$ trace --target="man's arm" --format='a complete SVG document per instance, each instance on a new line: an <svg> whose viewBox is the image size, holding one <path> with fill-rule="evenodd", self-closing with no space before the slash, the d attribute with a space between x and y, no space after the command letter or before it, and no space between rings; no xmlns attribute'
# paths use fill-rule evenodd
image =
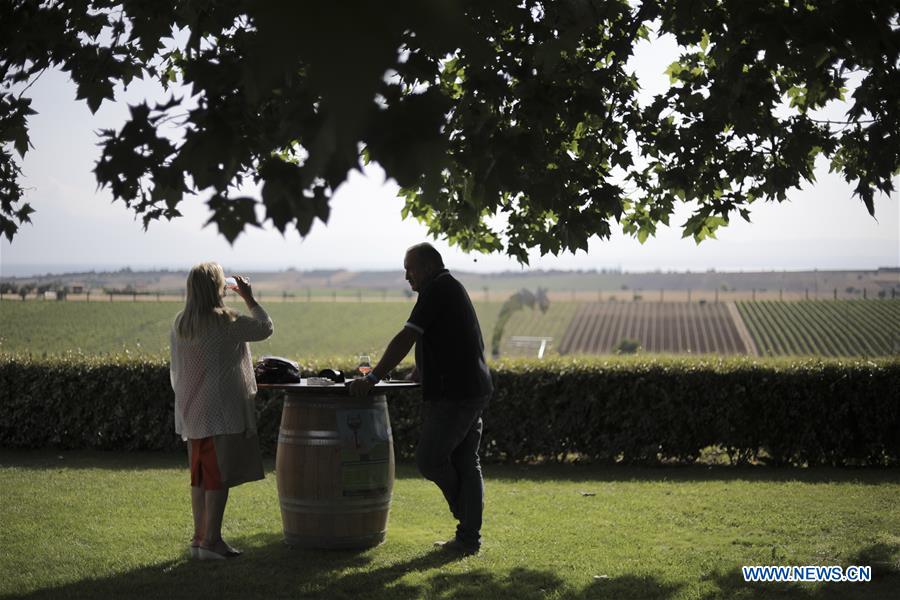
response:
<svg viewBox="0 0 900 600"><path fill-rule="evenodd" d="M405 327L395 335L386 348L382 357L372 371L373 375L380 380L399 364L412 348L416 342L418 335L416 331L409 327ZM356 396L365 396L375 384L366 379L357 379L350 384L350 394Z"/></svg>
<svg viewBox="0 0 900 600"><path fill-rule="evenodd" d="M408 327L404 327L401 331L397 333L387 346L382 357L371 372L379 379L383 378L403 360L415 344L418 336L417 332Z"/></svg>

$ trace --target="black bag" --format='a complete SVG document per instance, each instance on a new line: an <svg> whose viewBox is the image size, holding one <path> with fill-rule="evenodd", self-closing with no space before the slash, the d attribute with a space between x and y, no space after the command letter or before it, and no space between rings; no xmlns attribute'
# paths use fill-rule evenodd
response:
<svg viewBox="0 0 900 600"><path fill-rule="evenodd" d="M342 371L328 368L326 368L319 372L318 376L323 378L327 378L335 383L345 383L345 377Z"/></svg>
<svg viewBox="0 0 900 600"><path fill-rule="evenodd" d="M299 383L301 380L301 374L298 363L285 358L274 356L264 356L255 364L254 371L257 383L267 384L290 383Z"/></svg>

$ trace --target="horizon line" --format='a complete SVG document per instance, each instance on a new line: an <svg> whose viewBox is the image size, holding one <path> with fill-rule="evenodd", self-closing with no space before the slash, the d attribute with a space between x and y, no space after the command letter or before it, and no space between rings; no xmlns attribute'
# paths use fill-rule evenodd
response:
<svg viewBox="0 0 900 600"><path fill-rule="evenodd" d="M730 268L705 267L695 268L673 268L661 267L631 270L620 267L597 267L589 269L550 269L525 267L521 270L474 271L463 269L449 269L455 272L478 276L493 276L539 274L584 274L588 273L607 274L653 274L754 273L858 272L900 271L900 264L874 267L836 268L800 267L794 268L752 267ZM13 263L0 266L0 279L22 279L91 274L144 273L187 273L191 267L140 266L127 265L123 266L101 265L92 266L49 264ZM316 273L320 272L345 273L391 273L402 272L402 268L376 268L355 270L344 267L324 267L305 269L291 266L278 268L244 267L231 268L223 263L223 268L227 271L239 270L250 273ZM14 270L32 270L27 274L5 275L5 267L14 267ZM72 270L42 270L42 266Z"/></svg>

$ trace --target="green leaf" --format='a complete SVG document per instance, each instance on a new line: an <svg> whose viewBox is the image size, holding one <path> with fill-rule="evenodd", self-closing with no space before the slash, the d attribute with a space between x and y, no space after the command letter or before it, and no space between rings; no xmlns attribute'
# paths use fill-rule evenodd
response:
<svg viewBox="0 0 900 600"><path fill-rule="evenodd" d="M213 213L205 225L215 222L221 234L232 244L244 229L246 225L259 226L256 220L255 212L256 200L249 197L242 197L231 199L216 193L207 203Z"/></svg>
<svg viewBox="0 0 900 600"><path fill-rule="evenodd" d="M639 243L644 244L648 238L650 234L650 230L646 228L643 228L638 231L637 236Z"/></svg>
<svg viewBox="0 0 900 600"><path fill-rule="evenodd" d="M96 113L104 100L114 100L114 91L113 84L107 80L95 80L93 81L83 81L78 84L76 99L81 100L83 99L87 101L88 106L92 113Z"/></svg>
<svg viewBox="0 0 900 600"><path fill-rule="evenodd" d="M679 81L679 74L686 70L686 68L683 64L678 61L674 61L666 69L664 73L669 76L670 85Z"/></svg>

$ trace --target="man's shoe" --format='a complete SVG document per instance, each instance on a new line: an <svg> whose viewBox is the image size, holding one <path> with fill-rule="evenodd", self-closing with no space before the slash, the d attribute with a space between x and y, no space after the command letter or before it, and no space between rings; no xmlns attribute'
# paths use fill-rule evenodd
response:
<svg viewBox="0 0 900 600"><path fill-rule="evenodd" d="M467 556L477 554L481 547L477 545L466 544L455 538L447 541L439 541L434 543L434 546L446 552Z"/></svg>

